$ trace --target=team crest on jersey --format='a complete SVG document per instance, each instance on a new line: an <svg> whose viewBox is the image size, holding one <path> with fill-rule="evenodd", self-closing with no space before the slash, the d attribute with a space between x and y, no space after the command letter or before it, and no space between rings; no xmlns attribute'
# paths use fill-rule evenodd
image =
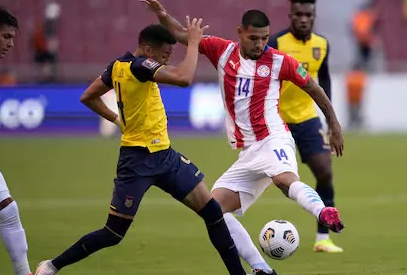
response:
<svg viewBox="0 0 407 275"><path fill-rule="evenodd" d="M258 75L264 78L269 76L270 72L270 68L269 67L265 65L262 65L258 67L257 72Z"/></svg>
<svg viewBox="0 0 407 275"><path fill-rule="evenodd" d="M321 48L319 47L314 47L313 49L312 47L312 52L314 59L319 60L321 57Z"/></svg>
<svg viewBox="0 0 407 275"><path fill-rule="evenodd" d="M154 60L150 59L147 59L142 62L142 65L148 69L153 70L160 66L161 64L158 62Z"/></svg>

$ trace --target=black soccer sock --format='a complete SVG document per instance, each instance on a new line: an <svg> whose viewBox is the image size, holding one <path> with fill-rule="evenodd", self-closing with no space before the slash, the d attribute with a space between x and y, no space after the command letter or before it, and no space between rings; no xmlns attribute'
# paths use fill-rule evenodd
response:
<svg viewBox="0 0 407 275"><path fill-rule="evenodd" d="M70 265L79 261L87 257L93 253L104 248L116 245L120 243L131 224L132 220L122 218L109 214L109 217L105 227L101 229L88 234L84 236L76 243L64 252L59 256L55 258L52 262L55 268L59 270L66 266Z"/></svg>
<svg viewBox="0 0 407 275"><path fill-rule="evenodd" d="M316 191L320 196L325 205L325 206L334 207L334 191L332 183L327 184L325 183L317 183ZM318 223L318 233L325 234L329 233L329 229L320 223Z"/></svg>
<svg viewBox="0 0 407 275"><path fill-rule="evenodd" d="M230 234L226 224L223 218L222 210L217 202L212 198L203 209L198 213L205 221L210 239L214 247L216 248L228 270L230 275L247 275L240 261L239 255L233 240Z"/></svg>

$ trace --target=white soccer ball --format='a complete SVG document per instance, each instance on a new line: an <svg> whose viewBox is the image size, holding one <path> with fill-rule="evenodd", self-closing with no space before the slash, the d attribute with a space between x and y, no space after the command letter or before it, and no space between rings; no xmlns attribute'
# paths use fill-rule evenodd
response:
<svg viewBox="0 0 407 275"><path fill-rule="evenodd" d="M259 242L262 249L265 254L273 259L278 260L282 260L287 258L294 254L298 247L300 241L299 234L295 226L291 223L287 221L283 220L274 220L269 222L264 226L260 232L259 238Z"/></svg>

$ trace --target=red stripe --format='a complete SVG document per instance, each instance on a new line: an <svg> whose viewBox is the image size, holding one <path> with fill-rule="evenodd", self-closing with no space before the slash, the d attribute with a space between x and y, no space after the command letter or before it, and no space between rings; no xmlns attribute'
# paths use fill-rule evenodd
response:
<svg viewBox="0 0 407 275"><path fill-rule="evenodd" d="M269 90L272 72L272 56L269 52L265 52L262 57L256 63L256 67L255 71L254 80L253 94L250 103L250 121L257 141L263 140L265 138L270 135L268 128L267 123L265 116L265 108L266 98ZM268 74L265 78L258 74L258 68L265 65L268 69ZM264 71L259 74L266 72Z"/></svg>
<svg viewBox="0 0 407 275"><path fill-rule="evenodd" d="M235 101L235 93L236 93L235 89L237 81L237 72L240 67L240 58L238 53L239 49L237 45L231 54L228 59L224 69L225 70L224 83L225 100L228 111L235 124L235 130L234 134L236 141L236 148L240 148L244 146L243 135L240 129L236 124ZM235 67L228 62L232 61Z"/></svg>

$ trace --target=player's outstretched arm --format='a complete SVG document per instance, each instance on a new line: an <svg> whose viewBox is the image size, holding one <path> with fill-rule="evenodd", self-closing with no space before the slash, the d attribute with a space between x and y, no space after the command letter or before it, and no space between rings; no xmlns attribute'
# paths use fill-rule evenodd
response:
<svg viewBox="0 0 407 275"><path fill-rule="evenodd" d="M202 19L198 19L194 18L191 23L187 15L187 32L188 46L186 55L184 60L177 66L166 66L159 70L154 77L154 81L158 83L168 84L178 86L184 87L189 86L192 82L196 69L198 58L199 50L198 50L200 42L202 38L203 32L208 26L201 27Z"/></svg>
<svg viewBox="0 0 407 275"><path fill-rule="evenodd" d="M140 2L146 3L149 7L157 16L161 24L163 25L176 37L177 41L181 43L181 44L188 45L187 29L179 22L176 19L169 15L165 9L159 1L155 0L140 0Z"/></svg>
<svg viewBox="0 0 407 275"><path fill-rule="evenodd" d="M301 87L302 89L310 95L322 111L326 117L329 128L331 132L331 145L332 149L336 152L337 156L341 156L343 151L343 142L344 142L343 138L340 124L337 118L330 100L321 86L318 84L310 77L306 85Z"/></svg>
<svg viewBox="0 0 407 275"><path fill-rule="evenodd" d="M105 85L101 78L97 78L85 91L81 96L80 101L90 109L102 117L114 123L121 129L121 123L119 118L117 114L108 108L101 98L102 95L108 92L112 88Z"/></svg>
<svg viewBox="0 0 407 275"><path fill-rule="evenodd" d="M304 91L310 95L323 112L326 118L331 132L330 141L332 152L336 152L337 156L341 156L343 151L343 139L341 127L338 121L331 103L323 88L315 82L307 72L297 60L290 56L285 54L281 54L284 56L279 76L279 80L287 80L292 82L299 87L301 87Z"/></svg>

